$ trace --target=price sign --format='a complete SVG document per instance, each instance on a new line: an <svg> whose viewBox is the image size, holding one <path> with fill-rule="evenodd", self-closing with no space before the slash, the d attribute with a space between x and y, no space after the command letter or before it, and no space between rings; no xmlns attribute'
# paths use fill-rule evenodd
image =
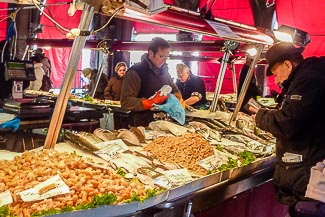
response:
<svg viewBox="0 0 325 217"><path fill-rule="evenodd" d="M189 182L193 181L193 179L188 170L186 169L177 169L175 170L169 170L164 172L164 174L171 182L173 186L178 186L183 185Z"/></svg>
<svg viewBox="0 0 325 217"><path fill-rule="evenodd" d="M6 205L11 204L13 201L13 199L9 190L5 191L1 193L0 194L0 207Z"/></svg>
<svg viewBox="0 0 325 217"><path fill-rule="evenodd" d="M122 153L128 149L127 145L120 139L116 140L113 140L101 143L96 144L97 147L100 147L100 150L94 152L94 154L95 154L108 161L114 158L117 154Z"/></svg>
<svg viewBox="0 0 325 217"><path fill-rule="evenodd" d="M219 159L214 155L210 156L206 158L199 161L198 160L198 165L199 165L205 169L210 171L215 170L220 167L221 163Z"/></svg>

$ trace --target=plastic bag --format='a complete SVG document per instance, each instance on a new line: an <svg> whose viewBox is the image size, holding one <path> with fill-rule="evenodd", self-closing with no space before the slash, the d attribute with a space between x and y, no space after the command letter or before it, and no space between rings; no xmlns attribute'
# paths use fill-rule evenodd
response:
<svg viewBox="0 0 325 217"><path fill-rule="evenodd" d="M4 121L1 125L0 123L0 128L10 128L14 130L12 131L16 132L18 129L20 125L20 119L17 117L9 121L5 122Z"/></svg>
<svg viewBox="0 0 325 217"><path fill-rule="evenodd" d="M160 110L165 112L170 115L171 119L172 118L182 125L186 124L185 123L185 110L183 109L181 104L174 94L170 94L169 98L168 98L164 104L160 105L154 104L154 106Z"/></svg>
<svg viewBox="0 0 325 217"><path fill-rule="evenodd" d="M110 130L114 130L114 118L113 113L104 113L103 116L104 117L100 119L100 128Z"/></svg>

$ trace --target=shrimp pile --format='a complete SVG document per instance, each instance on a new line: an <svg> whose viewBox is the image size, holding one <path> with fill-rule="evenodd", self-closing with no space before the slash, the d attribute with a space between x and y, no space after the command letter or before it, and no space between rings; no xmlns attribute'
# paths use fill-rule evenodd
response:
<svg viewBox="0 0 325 217"><path fill-rule="evenodd" d="M117 198L117 203L131 198L134 192L141 197L146 197L145 186L137 181L128 181L123 177L109 170L95 167L87 163L79 156L75 154L64 153L60 153L53 150L46 150L38 152L26 152L21 156L15 157L13 161L4 160L0 161L0 193L9 190L13 198L13 203L7 206L16 216L29 216L33 213L43 211L41 210L61 209L68 206L74 207L91 201L93 196L108 193L113 193ZM59 175L62 179L70 188L70 193L49 198L40 201L24 202L17 193L31 188L55 175Z"/></svg>

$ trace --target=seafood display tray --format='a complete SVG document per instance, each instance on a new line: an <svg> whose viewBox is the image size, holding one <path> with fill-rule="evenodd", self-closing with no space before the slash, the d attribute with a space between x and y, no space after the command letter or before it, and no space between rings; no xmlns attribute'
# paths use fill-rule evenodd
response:
<svg viewBox="0 0 325 217"><path fill-rule="evenodd" d="M229 170L230 176L229 174L229 179L234 179L238 177L247 175L264 168L271 167L273 167L275 164L275 157L271 156L264 158L262 158L250 164L246 165L242 167L232 168L234 169Z"/></svg>
<svg viewBox="0 0 325 217"><path fill-rule="evenodd" d="M109 217L128 215L136 212L138 208L138 202L133 202L131 203L124 204L118 205L102 206L95 208L91 209L68 212L60 214L53 215L53 216L62 217L90 217L107 216L111 216Z"/></svg>

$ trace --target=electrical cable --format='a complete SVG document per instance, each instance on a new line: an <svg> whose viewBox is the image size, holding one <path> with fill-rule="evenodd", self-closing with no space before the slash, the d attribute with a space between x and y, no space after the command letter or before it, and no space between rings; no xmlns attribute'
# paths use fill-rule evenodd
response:
<svg viewBox="0 0 325 217"><path fill-rule="evenodd" d="M45 7L48 11L50 17L51 16L54 20L54 17L52 13L52 12L48 6L50 5L45 5ZM54 23L55 26L59 32L63 35L67 34L66 33ZM52 26L47 26L50 27L54 27ZM64 28L69 29L67 28L63 26Z"/></svg>
<svg viewBox="0 0 325 217"><path fill-rule="evenodd" d="M38 3L40 4L40 2L36 2L38 1L36 0L32 0L33 2L33 3L38 10L43 13L44 16L46 17L60 28L67 32L70 32L70 30L66 28L61 25L56 21L49 16L48 14L43 11L42 10L38 5Z"/></svg>
<svg viewBox="0 0 325 217"><path fill-rule="evenodd" d="M8 16L6 17L5 17L1 19L0 18L0 22L4 22L3 21L9 18L9 16Z"/></svg>
<svg viewBox="0 0 325 217"><path fill-rule="evenodd" d="M2 48L1 57L1 63L5 62L4 61L4 54L8 41L6 40Z"/></svg>
<svg viewBox="0 0 325 217"><path fill-rule="evenodd" d="M116 14L122 9L125 7L123 6L115 10L113 14L112 14L110 18L102 27L98 29L93 31L92 33L96 33L100 31L106 27L111 21Z"/></svg>

